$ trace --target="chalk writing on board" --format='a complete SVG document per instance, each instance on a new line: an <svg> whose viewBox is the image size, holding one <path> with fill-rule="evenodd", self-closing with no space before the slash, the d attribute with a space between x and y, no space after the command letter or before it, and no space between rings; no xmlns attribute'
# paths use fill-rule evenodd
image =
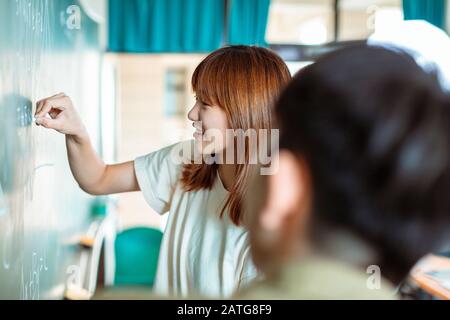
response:
<svg viewBox="0 0 450 320"><path fill-rule="evenodd" d="M64 244L64 239L84 232L89 220L89 209L92 198L85 194L74 181L68 162L64 135L35 126L33 122L36 101L58 92L68 92L79 107L80 112L86 119L91 132L98 135L99 129L99 104L90 102L100 100L96 86L100 84L100 57L98 25L87 16L79 0L0 0L0 199L0 299L41 299L62 297L60 288L66 285L66 267L78 261L80 252L70 245Z"/></svg>
<svg viewBox="0 0 450 320"><path fill-rule="evenodd" d="M12 228L8 228L10 229L7 229L3 236L2 243L3 248L2 265L5 270L9 269L10 265L12 250L8 249L11 248L10 241L12 234Z"/></svg>
<svg viewBox="0 0 450 320"><path fill-rule="evenodd" d="M4 216L7 212L7 202L5 194L4 195L2 184L0 180L0 217Z"/></svg>
<svg viewBox="0 0 450 320"><path fill-rule="evenodd" d="M48 270L45 260L45 256L39 257L37 253L33 251L31 259L31 267L28 274L22 269L21 276L21 299L32 300L36 300L40 298L40 278L42 273Z"/></svg>

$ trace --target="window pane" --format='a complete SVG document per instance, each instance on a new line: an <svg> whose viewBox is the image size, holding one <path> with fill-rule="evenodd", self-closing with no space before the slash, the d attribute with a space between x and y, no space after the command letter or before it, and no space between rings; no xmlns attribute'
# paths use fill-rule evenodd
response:
<svg viewBox="0 0 450 320"><path fill-rule="evenodd" d="M270 9L268 25L266 35L266 40L272 44L307 44L311 45L316 44L321 44L332 41L334 33L333 10L333 0L272 0Z"/></svg>
<svg viewBox="0 0 450 320"><path fill-rule="evenodd" d="M360 40L368 38L377 28L388 28L397 22L403 20L402 1L400 0L340 0L340 22L339 39L340 41L351 40Z"/></svg>
<svg viewBox="0 0 450 320"><path fill-rule="evenodd" d="M270 8L266 39L270 44L295 44L312 45L328 43L334 41L334 0L272 0ZM391 28L396 23L403 19L402 0L339 0L339 41L367 39L377 28Z"/></svg>

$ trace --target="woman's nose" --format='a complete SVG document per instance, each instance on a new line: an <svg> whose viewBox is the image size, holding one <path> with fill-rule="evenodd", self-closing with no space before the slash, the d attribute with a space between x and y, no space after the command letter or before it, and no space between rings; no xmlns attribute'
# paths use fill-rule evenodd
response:
<svg viewBox="0 0 450 320"><path fill-rule="evenodd" d="M194 105L191 109L188 114L188 119L192 121L199 121L198 109L197 105Z"/></svg>

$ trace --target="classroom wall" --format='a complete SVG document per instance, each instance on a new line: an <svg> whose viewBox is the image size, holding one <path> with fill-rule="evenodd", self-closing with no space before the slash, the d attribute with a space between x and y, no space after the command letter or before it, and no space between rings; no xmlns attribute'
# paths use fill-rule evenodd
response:
<svg viewBox="0 0 450 320"><path fill-rule="evenodd" d="M118 111L118 136L117 147L119 162L134 160L138 156L143 155L184 139L192 139L192 122L187 119L187 113L194 103L194 96L190 83L190 79L195 68L205 55L190 54L186 55L173 54L163 55L124 55L116 56L116 63ZM164 229L165 219L156 214L146 203L141 192L118 195L118 210L119 224L121 228L144 225ZM181 70L184 74L183 82L182 111L174 115L168 114L167 109L171 107L172 102L168 98L167 82L168 70Z"/></svg>
<svg viewBox="0 0 450 320"><path fill-rule="evenodd" d="M0 6L0 299L57 299L62 297L69 276L77 276L80 249L77 240L84 233L90 221L90 209L92 197L82 192L73 178L68 165L64 135L36 126L33 121L36 100L64 91L72 98L91 135L94 145L98 148L100 138L99 121L100 51L98 45L98 25L87 16L78 1L56 0L1 0Z"/></svg>

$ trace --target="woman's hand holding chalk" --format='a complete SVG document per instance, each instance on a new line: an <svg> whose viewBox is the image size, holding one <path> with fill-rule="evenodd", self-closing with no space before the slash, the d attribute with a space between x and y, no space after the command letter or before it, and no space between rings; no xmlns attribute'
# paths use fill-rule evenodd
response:
<svg viewBox="0 0 450 320"><path fill-rule="evenodd" d="M43 99L37 102L35 117L37 126L42 126L49 129L53 129L64 134L79 137L86 135L86 129L77 111L74 107L70 98L63 93L59 93L51 97Z"/></svg>

